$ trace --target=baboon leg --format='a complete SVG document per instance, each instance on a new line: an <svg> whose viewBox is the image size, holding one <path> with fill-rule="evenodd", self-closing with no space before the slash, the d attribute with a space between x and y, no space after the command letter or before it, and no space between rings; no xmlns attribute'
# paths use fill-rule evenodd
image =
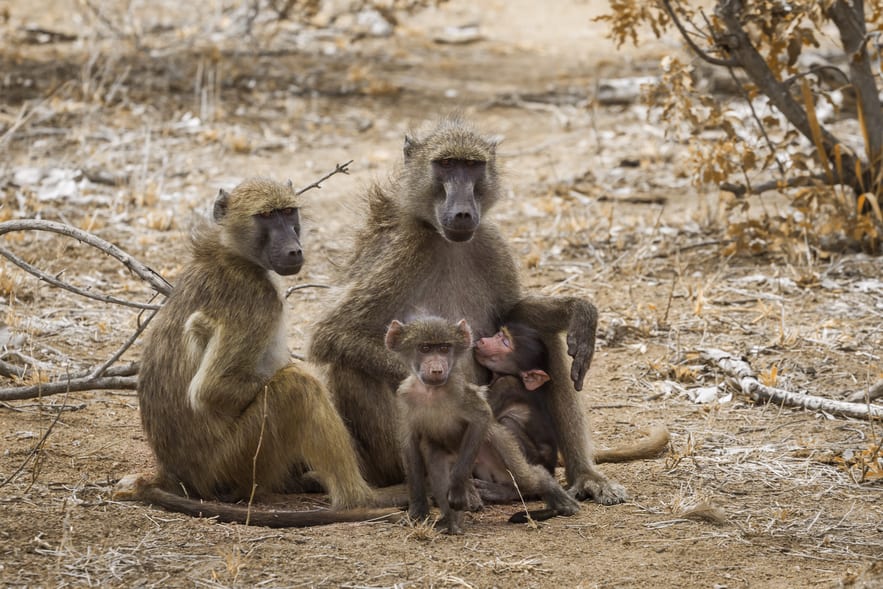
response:
<svg viewBox="0 0 883 589"><path fill-rule="evenodd" d="M572 493L579 499L592 498L599 503L609 505L620 503L628 499L628 494L622 485L609 479L594 464L590 425L579 400L579 393L573 388L569 369L565 363L567 357L561 340L558 336L546 338L546 344L549 350L551 377L550 406L557 429L561 452L564 458L566 479Z"/></svg>
<svg viewBox="0 0 883 589"><path fill-rule="evenodd" d="M317 379L297 366L290 365L276 373L268 385L268 396L277 404L269 415L274 419L279 431L274 431L267 452L261 454L270 462L276 460L275 456L288 455L288 465L305 462L322 484L330 496L333 509L344 509L372 504L375 494L362 478L356 453L345 425L336 411L327 392ZM254 404L258 405L263 401L259 394Z"/></svg>
<svg viewBox="0 0 883 589"><path fill-rule="evenodd" d="M565 491L545 468L539 465L528 463L520 449L514 436L505 427L495 424L492 429L491 437L492 443L499 453L506 467L511 473L521 493L525 496L541 495L546 502L548 509L555 510L558 515L571 515L578 512L580 507L579 502Z"/></svg>
<svg viewBox="0 0 883 589"><path fill-rule="evenodd" d="M355 441L368 482L379 488L399 483L404 480L404 471L401 463L400 446L396 431L398 410L395 391L386 384L361 372L334 365L329 371L328 381L334 403Z"/></svg>
<svg viewBox="0 0 883 589"><path fill-rule="evenodd" d="M454 461L452 455L435 449L430 449L427 458L427 466L430 485L434 499L442 515L438 525L446 528L449 534L462 534L463 511L452 508L449 499L449 495L451 484L451 471Z"/></svg>

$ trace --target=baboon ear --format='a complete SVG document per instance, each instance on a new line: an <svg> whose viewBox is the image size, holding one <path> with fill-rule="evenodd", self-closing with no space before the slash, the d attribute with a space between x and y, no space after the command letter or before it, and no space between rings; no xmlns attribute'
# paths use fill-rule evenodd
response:
<svg viewBox="0 0 883 589"><path fill-rule="evenodd" d="M287 181L286 185L293 193L294 189L294 188L292 180L289 178Z"/></svg>
<svg viewBox="0 0 883 589"><path fill-rule="evenodd" d="M542 386L552 378L544 371L539 369L533 369L526 371L522 371L520 375L526 389L530 391L534 391Z"/></svg>
<svg viewBox="0 0 883 589"><path fill-rule="evenodd" d="M495 156L495 152L497 147L503 140L503 135L494 135L487 138L488 143L490 150L492 156Z"/></svg>
<svg viewBox="0 0 883 589"><path fill-rule="evenodd" d="M461 345L467 348L471 348L473 344L472 334L471 329L465 319L461 319L457 324L457 332L461 339Z"/></svg>
<svg viewBox="0 0 883 589"><path fill-rule="evenodd" d="M213 218L215 222L220 222L225 216L227 212L229 202L230 194L223 189L220 189L215 201L213 208Z"/></svg>
<svg viewBox="0 0 883 589"><path fill-rule="evenodd" d="M414 152L418 144L416 140L409 135L406 134L404 140L403 153L406 161L410 159Z"/></svg>
<svg viewBox="0 0 883 589"><path fill-rule="evenodd" d="M402 336L404 332L404 325L397 320L393 319L389 326L388 326L385 338L385 344L387 348L392 351L395 351L400 344Z"/></svg>

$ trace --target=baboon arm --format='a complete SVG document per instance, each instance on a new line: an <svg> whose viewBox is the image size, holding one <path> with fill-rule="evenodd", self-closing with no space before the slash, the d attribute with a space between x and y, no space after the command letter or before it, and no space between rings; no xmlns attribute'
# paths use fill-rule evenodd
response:
<svg viewBox="0 0 883 589"><path fill-rule="evenodd" d="M238 416L267 383L267 378L258 374L254 369L259 365L260 358L251 350L259 350L265 348L258 342L250 341L245 346L242 337L231 337L228 330L218 325L208 340L197 370L188 387L188 399L193 410L212 410Z"/></svg>
<svg viewBox="0 0 883 589"><path fill-rule="evenodd" d="M567 352L573 359L570 376L576 390L581 390L594 353L597 324L597 310L592 303L577 297L548 297L529 295L519 300L507 315L506 321L522 321L545 333L557 333L566 330Z"/></svg>
<svg viewBox="0 0 883 589"><path fill-rule="evenodd" d="M426 465L420 447L419 439L412 433L408 433L403 444L403 459L405 464L410 502L409 513L414 519L422 519L428 515L429 509L426 488Z"/></svg>
<svg viewBox="0 0 883 589"><path fill-rule="evenodd" d="M348 300L339 306L338 310L319 324L314 334L309 353L311 361L321 364L338 364L369 373L373 377L392 383L396 386L410 374L408 368L396 355L385 348L383 336L385 326L373 330L364 326L370 324L367 314L352 301Z"/></svg>

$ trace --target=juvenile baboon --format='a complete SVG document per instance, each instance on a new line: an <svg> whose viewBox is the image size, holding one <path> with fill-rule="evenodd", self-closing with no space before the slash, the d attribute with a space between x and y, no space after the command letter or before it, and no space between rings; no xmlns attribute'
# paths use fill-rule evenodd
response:
<svg viewBox="0 0 883 589"><path fill-rule="evenodd" d="M158 476L149 484L130 481L129 494L180 511L202 513L212 508L195 501L188 511L181 506L190 498L236 501L299 489L297 475L307 468L329 494L334 509L371 505L376 495L362 477L352 441L324 386L304 368L291 363L286 341L285 302L278 275L295 275L303 265L298 203L290 182L286 186L266 179L248 179L228 193L222 189L214 203L213 220L199 223L192 234L192 260L188 262L146 339L139 373L138 394L144 431L158 463ZM282 525L312 525L330 522L331 516L314 512L292 512ZM364 510L361 515L371 518L379 512Z"/></svg>
<svg viewBox="0 0 883 589"><path fill-rule="evenodd" d="M528 462L542 465L552 474L558 463L557 438L549 407L549 361L548 352L538 331L526 325L511 322L503 326L495 335L479 339L475 342L474 355L477 362L493 372L488 398L495 418L510 431L517 440ZM594 450L595 463L629 461L659 456L667 447L669 436L666 427L654 427L648 436L636 443L613 449ZM495 501L506 501L518 499L518 493L503 473L493 473L489 476L476 473L482 480L482 497ZM493 480L504 480L500 489L490 484Z"/></svg>
<svg viewBox="0 0 883 589"><path fill-rule="evenodd" d="M591 497L607 505L624 501L628 494L622 486L606 478L594 465L588 423L575 388L580 390L594 350L597 313L593 305L579 298L526 296L522 295L516 264L497 226L482 218L499 198L500 184L496 158L496 140L484 137L458 118L445 118L424 139L405 137L403 169L389 187L374 186L368 194L368 220L355 241L355 252L347 267L351 282L338 304L316 324L309 357L327 367L328 387L361 452L368 480L379 486L400 482L404 473L396 450L395 390L408 373L407 366L382 346L384 329L398 313L419 311L453 320L465 318L476 332L489 334L506 321L519 321L540 329L550 354L550 406L566 467L566 479L577 498ZM489 374L475 364L468 380L486 384ZM570 370L566 369L566 352L574 358ZM567 331L567 352L559 334Z"/></svg>
<svg viewBox="0 0 883 589"><path fill-rule="evenodd" d="M490 469L511 472L516 484L527 494L542 496L548 505L543 517L575 514L580 506L543 467L528 464L510 432L495 420L486 399L487 387L470 384L458 362L472 348L472 333L465 319L455 323L440 318L426 317L404 324L394 319L389 325L385 339L386 347L398 356L411 372L398 388L401 444L410 496L409 513L414 519L425 519L429 512L426 488L427 475L431 492L443 515L441 522L451 534L462 532L462 510L475 507L470 478L477 463L492 463Z"/></svg>

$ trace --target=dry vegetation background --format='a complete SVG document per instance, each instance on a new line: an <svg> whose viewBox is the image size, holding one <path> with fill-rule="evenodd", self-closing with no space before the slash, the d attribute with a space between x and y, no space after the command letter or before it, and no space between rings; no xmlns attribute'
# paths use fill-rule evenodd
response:
<svg viewBox="0 0 883 589"><path fill-rule="evenodd" d="M613 508L587 503L578 515L530 527L504 523L516 506L494 506L469 518L465 536L448 537L421 526L362 524L282 531L213 523L109 499L114 482L125 474L152 468L132 391L101 391L0 402L0 584L5 586L396 587L874 587L883 584L882 423L753 402L696 352L715 347L747 358L763 384L837 400L868 389L883 376L883 261L878 257L820 252L799 239L763 239L749 243L727 231L731 222L777 223L788 203L774 194L745 200L745 212L716 190L692 187L686 145L668 138L658 113L634 101L613 105L600 100L602 80L658 75L660 59L672 54L689 59L673 37L618 52L594 17L608 9L600 0L543 2L454 1L390 22L373 14L338 14L330 1L309 26L277 19L271 9L250 13L251 3L0 0L0 220L35 218L66 222L112 241L173 282L186 253L186 231L193 214L204 212L219 187L230 188L247 175L261 174L306 185L345 160L354 159L351 176L335 176L320 190L307 193L307 265L290 285L323 284L292 293L291 351L303 354L314 318L333 301L349 233L360 219L358 191L395 168L404 131L451 109L460 108L486 131L503 135L508 191L493 216L507 231L530 291L587 296L601 309L601 341L583 396L599 445L633 440L647 424L664 423L673 432L670 452L659 460L604 467L631 490L633 501ZM3 361L27 368L26 383L55 380L103 362L136 328L138 311L91 301L37 281L8 262L0 260L0 341ZM146 303L151 289L109 257L69 239L47 233L19 232L3 236L0 246L81 287ZM17 379L2 378L1 387L19 386ZM138 360L138 344L122 360Z"/></svg>

